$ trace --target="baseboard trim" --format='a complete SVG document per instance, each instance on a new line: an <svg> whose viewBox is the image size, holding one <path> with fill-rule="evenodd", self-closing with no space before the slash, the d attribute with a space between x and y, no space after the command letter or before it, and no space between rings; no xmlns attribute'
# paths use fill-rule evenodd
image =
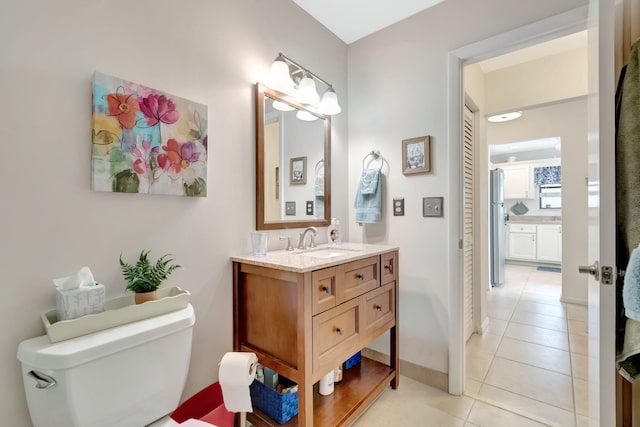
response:
<svg viewBox="0 0 640 427"><path fill-rule="evenodd" d="M422 383L442 390L448 393L448 374L422 366L400 359L400 366L399 370L402 375ZM362 355L368 358L382 363L389 364L389 355L369 348L364 348L362 351Z"/></svg>
<svg viewBox="0 0 640 427"><path fill-rule="evenodd" d="M578 298L572 297L561 296L560 301L563 303L567 303L579 305L587 306L589 301L582 298Z"/></svg>

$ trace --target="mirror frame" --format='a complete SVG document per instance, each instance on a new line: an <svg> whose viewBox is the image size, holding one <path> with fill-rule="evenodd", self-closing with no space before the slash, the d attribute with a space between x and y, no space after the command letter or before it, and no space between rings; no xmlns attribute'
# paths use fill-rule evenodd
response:
<svg viewBox="0 0 640 427"><path fill-rule="evenodd" d="M256 230L272 230L296 228L303 228L311 226L322 227L329 226L331 214L331 117L319 113L294 100L291 96L269 88L263 84L257 82L256 87ZM325 191L324 204L324 219L300 220L282 220L265 222L264 208L265 204L264 185L264 138L265 112L264 103L265 97L285 102L300 110L305 110L324 120L324 176L325 180L324 187Z"/></svg>

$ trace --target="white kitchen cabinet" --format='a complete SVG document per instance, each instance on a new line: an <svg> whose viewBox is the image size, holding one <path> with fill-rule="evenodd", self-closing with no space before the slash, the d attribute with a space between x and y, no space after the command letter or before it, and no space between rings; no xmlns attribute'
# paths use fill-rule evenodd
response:
<svg viewBox="0 0 640 427"><path fill-rule="evenodd" d="M536 225L526 224L508 224L508 254L507 258L534 261L537 259L536 231Z"/></svg>
<svg viewBox="0 0 640 427"><path fill-rule="evenodd" d="M562 258L562 232L561 225L553 224L547 224L543 225L537 225L537 259L541 261L556 262L561 262Z"/></svg>
<svg viewBox="0 0 640 427"><path fill-rule="evenodd" d="M535 199L535 188L533 182L533 175L531 166L527 164L521 164L517 165L500 165L504 172L504 199Z"/></svg>

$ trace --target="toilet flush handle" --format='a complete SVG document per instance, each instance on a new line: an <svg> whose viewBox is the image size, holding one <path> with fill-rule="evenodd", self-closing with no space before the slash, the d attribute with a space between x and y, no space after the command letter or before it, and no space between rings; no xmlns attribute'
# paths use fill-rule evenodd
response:
<svg viewBox="0 0 640 427"><path fill-rule="evenodd" d="M32 370L27 373L27 375L33 378L36 382L36 388L41 389L47 389L53 386L57 383L55 379L50 376L34 370Z"/></svg>

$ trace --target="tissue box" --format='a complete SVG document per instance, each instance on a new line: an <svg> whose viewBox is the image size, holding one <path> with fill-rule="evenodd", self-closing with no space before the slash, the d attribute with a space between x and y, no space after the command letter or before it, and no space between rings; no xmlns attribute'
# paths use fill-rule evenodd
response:
<svg viewBox="0 0 640 427"><path fill-rule="evenodd" d="M74 319L89 314L99 313L105 311L105 286L97 282L94 286L82 286L78 288L67 290L56 289L56 307L58 320L65 320Z"/></svg>
<svg viewBox="0 0 640 427"><path fill-rule="evenodd" d="M284 377L280 376L280 383L284 391L281 393L256 380L255 379L250 386L251 401L253 405L268 415L280 424L284 424L298 413L298 389L295 383Z"/></svg>

